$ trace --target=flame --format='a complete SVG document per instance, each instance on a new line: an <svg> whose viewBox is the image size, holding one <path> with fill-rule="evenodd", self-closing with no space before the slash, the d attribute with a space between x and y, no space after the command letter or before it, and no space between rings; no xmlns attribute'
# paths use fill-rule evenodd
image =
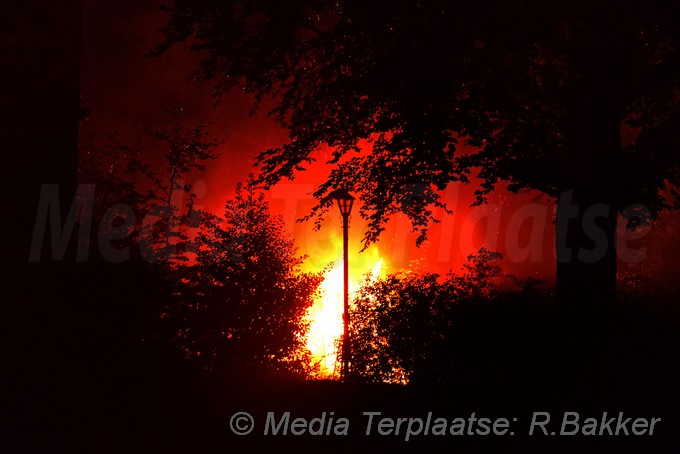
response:
<svg viewBox="0 0 680 454"><path fill-rule="evenodd" d="M307 334L306 346L311 356L310 364L313 378L323 378L330 379L339 377L339 362L337 362L338 347L343 333L343 324L342 317L344 301L343 288L343 259L341 255L334 263L331 269L326 272L320 288L320 295L307 312L306 317L310 324L309 330ZM350 263L348 282L348 288L351 301L351 293L356 292L360 287L360 283L367 273L371 280L377 279L381 274L383 266L383 260L376 248L364 256L360 263Z"/></svg>

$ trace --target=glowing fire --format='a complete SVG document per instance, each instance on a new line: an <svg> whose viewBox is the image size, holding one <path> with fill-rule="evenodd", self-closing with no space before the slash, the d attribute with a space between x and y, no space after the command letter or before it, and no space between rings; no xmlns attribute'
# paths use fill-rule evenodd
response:
<svg viewBox="0 0 680 454"><path fill-rule="evenodd" d="M343 310L343 261L341 256L334 264L333 268L327 271L321 286L320 296L307 313L307 317L310 323L306 346L311 354L311 364L315 370L314 378L337 378L339 374L339 363L336 363L339 343L343 332L342 316ZM364 276L368 273L371 280L379 277L382 269L383 261L376 249L373 254L368 254L364 257L363 263L353 265L351 259L348 285L351 299L351 293L357 291Z"/></svg>

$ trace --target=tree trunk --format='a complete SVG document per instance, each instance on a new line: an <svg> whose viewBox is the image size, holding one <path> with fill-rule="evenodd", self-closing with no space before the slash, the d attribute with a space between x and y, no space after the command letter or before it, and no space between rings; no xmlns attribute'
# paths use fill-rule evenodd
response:
<svg viewBox="0 0 680 454"><path fill-rule="evenodd" d="M617 209L606 197L599 197L586 191L572 190L561 194L558 203L556 227L556 242L557 262L556 285L558 302L573 305L609 304L616 302L616 274L617 270L616 255Z"/></svg>
<svg viewBox="0 0 680 454"><path fill-rule="evenodd" d="M4 198L2 208L4 219L1 238L4 263L9 267L27 263L40 191L43 184L59 184L62 222L66 216L74 196L77 180L78 148L78 126L81 113L79 85L81 0L53 2L26 0L10 2L0 8L0 105L0 145L4 172L0 184ZM50 251L49 234L42 250Z"/></svg>
<svg viewBox="0 0 680 454"><path fill-rule="evenodd" d="M618 165L621 148L619 112L604 88L591 95L575 121L575 140L572 144L572 151L564 162L563 189L559 196L556 220L556 254L557 258L556 287L558 302L576 305L610 304L616 301L616 281L617 265L616 244L618 212L621 206L620 195L622 183Z"/></svg>

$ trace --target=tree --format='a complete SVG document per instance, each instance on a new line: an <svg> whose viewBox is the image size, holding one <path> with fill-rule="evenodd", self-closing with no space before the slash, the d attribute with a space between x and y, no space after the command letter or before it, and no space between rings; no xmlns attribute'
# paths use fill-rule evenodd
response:
<svg viewBox="0 0 680 454"><path fill-rule="evenodd" d="M493 301L498 298L498 285L501 269L493 261L503 257L499 254L481 248L477 255L470 255L462 273L457 274L452 272L443 277L433 273L403 273L393 274L362 286L355 299L352 320L353 357L352 370L363 380L374 382L393 382L434 380L445 380L449 374L445 370L451 360L450 355L459 312L464 307Z"/></svg>
<svg viewBox="0 0 680 454"><path fill-rule="evenodd" d="M162 143L165 169L159 172L142 157L143 152L118 141L115 134L110 135L108 144L102 148L89 145L80 146L82 159L79 170L80 175L83 181L97 181L94 204L94 219L101 221L107 211L118 204L131 208L136 218L125 241L128 246L135 245L146 261L159 262L172 266L189 259L186 253L193 248L189 230L198 228L203 212L194 208L196 197L193 185L187 182L192 172L205 170L206 162L217 157L216 148L220 142L209 134L208 123L201 121L189 127L184 120L185 114L182 108L170 112L171 119L166 127L148 131L150 135ZM131 213L121 213L112 219L128 217Z"/></svg>
<svg viewBox="0 0 680 454"><path fill-rule="evenodd" d="M170 14L158 52L185 40L204 57L201 68L205 77L216 81L218 94L240 84L259 101L270 95L276 102L272 117L289 130L290 142L260 154L261 181L269 185L294 174L315 159L314 150L324 143L334 148L333 170L315 194L319 202L309 216L319 215L331 205L330 192L339 186L359 193L363 205L361 215L370 220L365 242L375 242L389 217L400 211L407 213L423 241L435 207L443 206L437 192L453 182L469 182L473 171L479 176L478 204L503 180L511 191L535 189L557 199L557 294L563 301L614 301L616 294L616 229L618 213L629 216L631 226L654 218L663 210L677 205L678 147L680 63L680 12L667 2L586 0L447 2L366 2L357 0L272 2L208 0L200 3L175 0L165 9ZM647 208L625 210L633 203Z"/></svg>
<svg viewBox="0 0 680 454"><path fill-rule="evenodd" d="M145 233L150 239L150 245L156 244L161 252L160 258L168 262L185 259L185 255L177 253L178 246L185 246L189 239L184 229L192 225L192 216L200 216L200 213L193 214L193 207L196 196L191 185L185 181L191 171L203 171L207 161L217 158L215 148L220 144L217 139L209 136L206 122L200 122L191 128L183 124L185 112L181 109L171 113L173 120L167 127L151 131L151 135L161 141L164 147L164 159L167 166L164 175L157 175L148 164L137 161L132 162L131 170L140 172L152 181L155 187L153 191L160 205L161 222L156 223ZM175 206L174 196L181 194L180 203L184 206ZM189 213L181 213L184 207Z"/></svg>
<svg viewBox="0 0 680 454"><path fill-rule="evenodd" d="M299 268L304 258L297 256L292 240L284 235L282 220L271 215L263 193L238 184L234 197L227 202L223 218L209 217L199 237L195 261L177 269L177 300L167 311L175 322L178 345L188 357L198 360L207 369L231 368L240 374L265 367L279 368L286 363L288 369L300 371L306 363L303 353L305 324L303 315L311 304L321 278L317 275L301 273Z"/></svg>

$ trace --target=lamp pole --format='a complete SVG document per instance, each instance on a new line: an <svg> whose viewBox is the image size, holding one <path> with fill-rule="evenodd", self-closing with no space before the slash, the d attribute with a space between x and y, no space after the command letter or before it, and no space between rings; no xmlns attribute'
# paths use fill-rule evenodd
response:
<svg viewBox="0 0 680 454"><path fill-rule="evenodd" d="M351 357L351 348L349 334L349 310L348 287L348 230L349 214L343 214L343 255L344 267L343 271L344 305L343 319L344 323L343 340L343 380L348 380L349 376L349 364Z"/></svg>
<svg viewBox="0 0 680 454"><path fill-rule="evenodd" d="M349 324L350 320L349 309L348 286L348 236L349 218L354 200L354 198L347 190L337 190L331 195L337 202L342 216L343 242L343 263L344 261L343 276L344 301L343 312L343 334L341 358L342 360L342 368L341 377L343 381L347 381L349 377L349 364L351 360L351 344L349 332Z"/></svg>

